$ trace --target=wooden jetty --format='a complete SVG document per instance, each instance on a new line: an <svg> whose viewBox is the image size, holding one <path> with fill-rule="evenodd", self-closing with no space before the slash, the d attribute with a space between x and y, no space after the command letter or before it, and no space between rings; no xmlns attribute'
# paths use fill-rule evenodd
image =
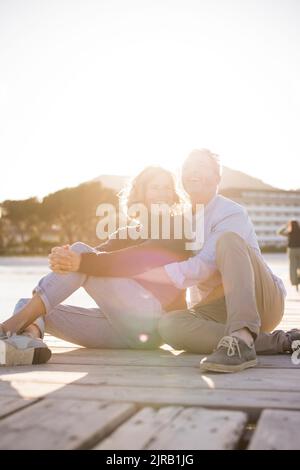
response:
<svg viewBox="0 0 300 470"><path fill-rule="evenodd" d="M202 374L199 369L200 356L173 350L167 347L154 351L114 350L89 350L48 336L46 339L54 353L49 363L38 366L23 366L0 369L0 449L136 449L160 449L164 450L199 449L300 449L300 365L293 364L289 355L259 356L258 367L235 374ZM280 326L285 329L300 327L300 295L289 286L285 317Z"/></svg>

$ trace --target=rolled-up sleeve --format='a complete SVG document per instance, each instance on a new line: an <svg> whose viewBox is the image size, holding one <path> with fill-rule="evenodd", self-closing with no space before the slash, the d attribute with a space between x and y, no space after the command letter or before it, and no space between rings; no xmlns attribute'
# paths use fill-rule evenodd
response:
<svg viewBox="0 0 300 470"><path fill-rule="evenodd" d="M245 232L249 227L249 221L248 214L243 210L225 216L215 225L205 241L203 247L195 256L191 257L185 261L172 263L164 266L164 269L175 286L180 289L185 289L194 285L204 282L212 276L217 271L216 258L216 244L219 237L226 232L235 232L245 239Z"/></svg>

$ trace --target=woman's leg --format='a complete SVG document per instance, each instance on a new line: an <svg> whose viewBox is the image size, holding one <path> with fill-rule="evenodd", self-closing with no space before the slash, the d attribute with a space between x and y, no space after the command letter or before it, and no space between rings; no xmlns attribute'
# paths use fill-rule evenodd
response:
<svg viewBox="0 0 300 470"><path fill-rule="evenodd" d="M50 334L61 339L89 348L128 348L129 345L124 336L117 333L105 316L99 308L85 308L74 306L60 304L43 317L43 319L39 319L39 328L43 337L45 331ZM15 311L19 310L27 304L30 300L29 298L24 298L19 300L15 307Z"/></svg>
<svg viewBox="0 0 300 470"><path fill-rule="evenodd" d="M46 316L57 306L62 302L75 290L81 286L85 289L89 296L94 300L109 322L118 333L127 339L127 344L135 348L138 344L144 347L151 347L152 344L157 344L158 340L157 326L159 319L163 313L162 307L157 298L133 279L121 278L109 278L88 276L78 273L72 273L67 281L57 282L53 275L47 276L41 281L35 291L41 296L46 308ZM79 252L92 249L83 243L77 243L71 247ZM54 275L57 276L66 276L64 275Z"/></svg>
<svg viewBox="0 0 300 470"><path fill-rule="evenodd" d="M24 305L19 304L15 311L15 315L6 324L15 319L24 321L17 331L34 321L42 331L41 318L37 319L41 314L46 316L77 289L82 286L95 301L109 322L118 333L129 341L130 347L149 347L153 344L157 345L160 340L157 330L158 321L163 312L160 302L148 291L135 281L131 279L119 278L111 278L89 277L84 274L79 273L61 274L51 273L41 279L35 290L35 294L43 302L44 308L35 298L31 299ZM70 248L80 253L94 250L83 243L77 242ZM30 318L26 315L29 310Z"/></svg>
<svg viewBox="0 0 300 470"><path fill-rule="evenodd" d="M122 336L126 338L130 347L148 349L156 348L158 344L163 344L158 332L158 323L164 312L160 303L156 297L137 282L131 279L121 278L106 278L88 277L83 286L86 291L94 300L115 330Z"/></svg>
<svg viewBox="0 0 300 470"><path fill-rule="evenodd" d="M43 316L68 297L80 287L83 285L87 278L86 274L78 273L59 274L51 272L40 280L37 286L35 287L33 296L28 303L10 318L2 323L2 329L7 333L20 333L28 326L35 322L39 316ZM71 246L71 250L81 253L95 251L92 247L80 242L77 242Z"/></svg>
<svg viewBox="0 0 300 470"><path fill-rule="evenodd" d="M296 261L297 266L296 270L297 280L297 284L296 286L298 291L298 285L300 282L300 248L295 249L297 250Z"/></svg>
<svg viewBox="0 0 300 470"><path fill-rule="evenodd" d="M135 316L135 312L129 309L130 305L128 303L125 312L122 308L126 305L118 295L119 303L118 313L113 306L107 310L113 315L105 315L101 309L97 308L86 308L62 304L58 305L43 317L38 319L38 326L42 336L45 332L62 339L89 348L100 348L104 349L109 348L122 349L126 348L143 349L155 349L163 343L157 332L157 310L153 311L147 310L147 300L145 314L140 310L139 314L142 318L142 321ZM32 300L30 299L20 299L16 305L15 310L16 313ZM119 279L116 284L112 278L106 284L105 288L110 284L115 287L120 287ZM131 292L135 297L136 302L141 293L138 288L135 293ZM110 307L108 301L106 306ZM121 284L125 285L121 279ZM112 293L111 287L109 292Z"/></svg>
<svg viewBox="0 0 300 470"><path fill-rule="evenodd" d="M293 286L295 286L298 284L297 267L297 261L298 263L297 256L297 249L293 248L288 248L289 264L289 269L290 281Z"/></svg>
<svg viewBox="0 0 300 470"><path fill-rule="evenodd" d="M40 315L44 315L46 312L44 304L38 294L34 294L27 304L23 306L21 310L12 317L2 323L1 327L4 332L9 336L15 333L21 333L28 326L36 320Z"/></svg>

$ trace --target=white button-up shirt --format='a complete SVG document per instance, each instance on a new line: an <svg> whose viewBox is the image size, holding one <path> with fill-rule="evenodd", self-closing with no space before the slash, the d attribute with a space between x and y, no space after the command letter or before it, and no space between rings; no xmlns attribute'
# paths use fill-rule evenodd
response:
<svg viewBox="0 0 300 470"><path fill-rule="evenodd" d="M202 300L216 287L222 284L221 276L216 265L216 243L218 238L225 232L234 232L241 236L251 248L252 247L263 260L275 281L279 286L282 291L286 296L286 291L282 280L273 273L262 257L253 225L245 208L239 204L227 198L220 195L215 195L204 208L204 242L201 249L193 256L185 261L172 263L165 266L165 270L176 287L183 289L194 286L198 287L198 299Z"/></svg>

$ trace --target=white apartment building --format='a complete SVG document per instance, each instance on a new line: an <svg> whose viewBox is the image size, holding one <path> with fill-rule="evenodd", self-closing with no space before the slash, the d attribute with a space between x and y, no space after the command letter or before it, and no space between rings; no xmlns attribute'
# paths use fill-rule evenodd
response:
<svg viewBox="0 0 300 470"><path fill-rule="evenodd" d="M241 204L246 208L255 228L259 243L261 247L281 247L286 245L286 238L277 234L278 230L290 220L295 218L300 224L300 191L268 190L242 189L224 189L221 193L225 196Z"/></svg>

